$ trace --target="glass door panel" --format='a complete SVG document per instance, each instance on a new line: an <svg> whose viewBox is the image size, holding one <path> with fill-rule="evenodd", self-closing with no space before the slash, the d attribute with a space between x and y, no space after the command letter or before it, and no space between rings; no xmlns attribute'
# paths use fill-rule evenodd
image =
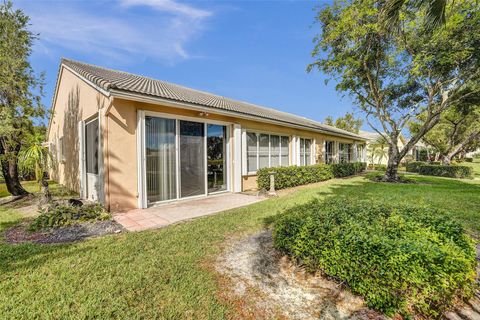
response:
<svg viewBox="0 0 480 320"><path fill-rule="evenodd" d="M179 141L180 175L180 197L187 197L205 194L205 169L205 127L204 123L193 122L189 121L179 121L180 133Z"/></svg>
<svg viewBox="0 0 480 320"><path fill-rule="evenodd" d="M226 126L209 124L207 126L207 171L208 191L209 193L227 190L226 161Z"/></svg>
<svg viewBox="0 0 480 320"><path fill-rule="evenodd" d="M167 119L147 116L145 119L145 144L146 166L147 200L149 204L161 201L173 199L177 198L176 189L176 152L175 148L176 126L176 121L173 119Z"/></svg>

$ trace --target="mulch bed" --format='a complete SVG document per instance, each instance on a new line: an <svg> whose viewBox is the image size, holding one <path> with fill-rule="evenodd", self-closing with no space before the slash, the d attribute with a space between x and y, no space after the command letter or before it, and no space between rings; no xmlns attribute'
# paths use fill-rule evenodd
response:
<svg viewBox="0 0 480 320"><path fill-rule="evenodd" d="M107 221L87 222L78 223L68 226L33 232L27 231L28 223L26 222L13 227L5 231L4 235L6 243L14 244L25 243L25 242L46 244L57 243L66 243L84 240L88 238L97 237L109 234L124 232L123 226L112 220Z"/></svg>

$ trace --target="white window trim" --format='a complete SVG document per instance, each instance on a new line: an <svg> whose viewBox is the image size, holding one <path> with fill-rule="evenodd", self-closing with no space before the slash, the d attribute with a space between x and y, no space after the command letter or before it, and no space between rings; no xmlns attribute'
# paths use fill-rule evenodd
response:
<svg viewBox="0 0 480 320"><path fill-rule="evenodd" d="M213 120L207 118L182 116L173 114L143 110L137 110L137 152L138 196L137 202L138 208L148 208L147 197L146 173L145 138L145 116L159 117L169 119L174 119L176 122L176 169L179 173L179 120L192 121L204 124L205 128L207 124L215 124L227 126L226 148L227 174L227 190L209 194L233 192L241 192L241 156L238 151L242 150L237 147L241 142L241 128L239 124L235 124L228 122ZM205 188L205 194L189 197L180 198L180 190L179 175L176 175L177 198L173 199L167 200L151 204L151 206L160 205L166 203L188 199L207 197L209 195L208 188ZM233 173L230 172L231 168L229 164L230 160L229 154L231 149L228 131L233 126L234 159L233 160L234 164ZM233 183L228 181L233 178Z"/></svg>
<svg viewBox="0 0 480 320"><path fill-rule="evenodd" d="M314 144L315 139L310 137L303 136L299 136L298 139L298 161L297 165L302 167L301 162L301 157L302 159L301 150L301 139L306 140L310 140L310 165L316 164L313 157L314 153L315 142ZM306 152L304 155L304 162L305 164L303 166L306 166L306 157L305 158Z"/></svg>
<svg viewBox="0 0 480 320"><path fill-rule="evenodd" d="M281 150L282 146L282 137L288 137L288 145L289 155L288 162L287 166L291 165L290 156L290 145L292 142L291 136L282 133L262 131L245 129L242 133L242 140L244 148L243 155L243 164L244 162L242 173L245 175L256 175L259 169L260 165L259 161L260 157L259 144L260 141L259 136L262 134L268 135L268 168L272 167L271 166L271 136L279 136L279 165L282 166L282 154ZM257 136L256 143L257 141L256 154L256 165L257 171L248 171L248 161L247 138L247 133L252 133Z"/></svg>

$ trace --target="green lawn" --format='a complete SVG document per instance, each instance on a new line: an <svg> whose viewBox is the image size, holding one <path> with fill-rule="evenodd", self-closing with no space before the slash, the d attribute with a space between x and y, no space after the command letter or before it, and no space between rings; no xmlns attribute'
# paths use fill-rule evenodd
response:
<svg viewBox="0 0 480 320"><path fill-rule="evenodd" d="M38 192L39 185L38 184L36 181L24 181L20 184L29 192ZM10 194L7 189L5 183L2 181L1 180L0 187L0 198L3 197L9 196Z"/></svg>
<svg viewBox="0 0 480 320"><path fill-rule="evenodd" d="M301 188L284 196L212 216L156 230L108 236L79 243L64 245L9 245L0 243L0 314L6 319L25 318L77 319L82 318L111 318L220 319L229 316L235 318L234 308L220 298L219 285L211 264L226 238L233 235L250 233L263 228L264 219L297 204L303 203L313 198L340 195L362 198L368 197L415 203L428 203L451 211L453 217L462 223L472 232L480 233L480 184L478 180L464 181L449 179L415 176L416 184L396 184L374 183L360 177L348 179L333 180L320 184ZM19 218L13 211L0 208L0 228Z"/></svg>

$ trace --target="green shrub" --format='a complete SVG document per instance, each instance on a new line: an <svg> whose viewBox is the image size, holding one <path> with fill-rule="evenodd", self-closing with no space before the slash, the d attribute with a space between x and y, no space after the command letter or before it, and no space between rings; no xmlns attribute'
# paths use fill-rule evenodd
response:
<svg viewBox="0 0 480 320"><path fill-rule="evenodd" d="M61 204L55 203L44 209L40 209L40 215L30 224L29 229L30 231L34 231L47 228L58 227L68 225L79 222L102 220L107 220L111 218L111 215L99 204L86 204L80 207L67 204Z"/></svg>
<svg viewBox="0 0 480 320"><path fill-rule="evenodd" d="M366 167L367 164L362 162L355 162L353 163L339 163L331 164L333 174L335 178L340 178L350 176L365 171Z"/></svg>
<svg viewBox="0 0 480 320"><path fill-rule="evenodd" d="M423 165L419 167L418 173L424 175L435 176L455 178L473 178L473 169L472 167L456 165Z"/></svg>
<svg viewBox="0 0 480 320"><path fill-rule="evenodd" d="M473 162L473 158L471 157L465 157L464 160L466 162Z"/></svg>
<svg viewBox="0 0 480 320"><path fill-rule="evenodd" d="M386 171L387 167L386 165L381 164L377 164L373 166L373 169L377 171Z"/></svg>
<svg viewBox="0 0 480 320"><path fill-rule="evenodd" d="M421 165L425 165L427 164L426 162L418 161L414 161L412 162L406 163L406 171L409 172L413 172L417 173Z"/></svg>
<svg viewBox="0 0 480 320"><path fill-rule="evenodd" d="M367 163L357 162L356 163L324 164L320 164L305 166L294 166L270 168L264 168L257 171L257 185L258 189L270 189L270 172L275 171L275 187L277 190L328 180L334 178L344 177L356 174L365 170Z"/></svg>
<svg viewBox="0 0 480 320"><path fill-rule="evenodd" d="M257 171L257 181L258 189L270 189L270 172L275 171L275 188L279 190L280 189L288 188L301 185L323 181L328 180L333 178L332 169L330 165L321 164L305 166L295 166L271 168L264 168Z"/></svg>
<svg viewBox="0 0 480 320"><path fill-rule="evenodd" d="M384 203L368 200L352 200L338 197L321 202L317 200L288 210L275 220L273 233L275 247L288 255L311 271L320 271L348 285L353 292L363 296L368 306L390 315L397 313L405 315L417 315L429 318L439 317L443 311L450 307L456 299L470 297L473 293L476 271L475 247L460 225L449 218L445 212L429 207L414 205Z"/></svg>

